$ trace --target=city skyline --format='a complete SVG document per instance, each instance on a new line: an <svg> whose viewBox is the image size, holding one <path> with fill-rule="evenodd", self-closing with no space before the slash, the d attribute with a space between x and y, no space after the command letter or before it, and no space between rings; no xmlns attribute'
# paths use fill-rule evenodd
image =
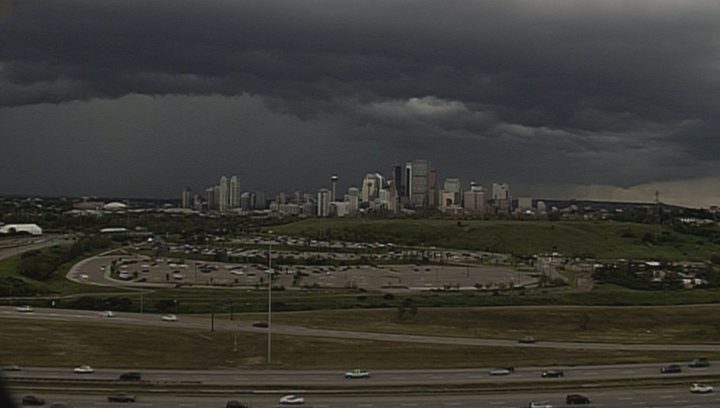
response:
<svg viewBox="0 0 720 408"><path fill-rule="evenodd" d="M177 183L200 187L219 174L239 174L246 188L273 191L288 189L316 190L328 174L340 174L340 181L361 178L370 168L387 174L386 164L403 157L431 157L441 174L482 181L504 180L530 196L547 190L554 197L650 200L657 189L672 203L706 207L720 202L720 144L715 103L720 87L717 72L720 5L713 1L681 2L640 0L632 4L594 0L584 2L512 1L496 3L422 1L410 9L400 2L371 2L361 7L351 2L321 1L311 6L291 1L230 3L219 0L185 3L180 9L154 2L89 3L77 0L63 0L51 3L30 0L15 3L0 20L0 87L0 131L4 142L0 173L0 194L177 197ZM71 19L58 19L69 7L76 11ZM109 14L114 16L113 24L96 24Z"/></svg>

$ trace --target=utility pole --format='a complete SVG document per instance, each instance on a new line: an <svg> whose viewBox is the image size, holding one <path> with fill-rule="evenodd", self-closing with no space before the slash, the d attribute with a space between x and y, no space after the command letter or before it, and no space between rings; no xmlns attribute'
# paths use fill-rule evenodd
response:
<svg viewBox="0 0 720 408"><path fill-rule="evenodd" d="M272 243L269 244L268 261L268 274L269 272L268 281L268 326L267 349L267 364L270 365L271 363L271 325L272 299L272 280L273 276L272 263Z"/></svg>
<svg viewBox="0 0 720 408"><path fill-rule="evenodd" d="M214 309L211 313L211 332L214 332Z"/></svg>

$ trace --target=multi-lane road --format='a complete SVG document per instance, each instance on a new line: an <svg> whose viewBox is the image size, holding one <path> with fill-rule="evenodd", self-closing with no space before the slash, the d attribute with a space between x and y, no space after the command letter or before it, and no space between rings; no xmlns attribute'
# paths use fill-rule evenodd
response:
<svg viewBox="0 0 720 408"><path fill-rule="evenodd" d="M720 344L631 344L609 343L542 341L536 344L521 344L514 340L412 335L322 329L283 325L273 325L272 332L278 335L370 340L392 342L453 345L462 346L507 347L533 347L563 349L646 351L682 351L691 353L720 352ZM210 325L210 317L188 316L180 316L178 321L169 323L161 321L160 316L151 314L127 313L117 313L115 318L98 319L97 312L60 309L37 309L32 313L19 313L13 308L0 306L0 318L19 318L75 322L80 321L92 321L103 324L158 326L192 329L207 329ZM215 319L215 330L224 331L265 333L267 329L253 328L248 321L232 321Z"/></svg>
<svg viewBox="0 0 720 408"><path fill-rule="evenodd" d="M341 396L305 394L305 406L315 408L413 408L428 407L457 408L526 408L531 401L545 402L555 407L565 407L565 394L578 390L570 390L566 392L525 392L508 395L491 395L395 396ZM690 394L687 388L653 389L582 392L593 401L588 407L602 408L707 408L720 406L720 397L716 394ZM224 407L228 400L238 400L249 403L254 408L275 407L279 406L278 401L282 393L253 395L234 395L230 393L224 396L189 396L138 394L135 406L162 408L199 408ZM118 406L107 401L107 394L49 394L35 393L52 403L61 401L70 403L74 408ZM17 398L25 394L20 393Z"/></svg>
<svg viewBox="0 0 720 408"><path fill-rule="evenodd" d="M49 401L69 401L76 407L108 407L107 396L112 390L139 390L137 406L160 407L198 407L221 406L229 399L247 400L255 407L274 407L283 392L299 392L306 396L306 406L371 408L394 407L526 407L530 401L546 401L556 407L563 407L565 394L581 392L592 398L594 407L720 407L720 400L715 394L699 395L689 393L689 384L697 379L713 380L720 377L720 366L689 368L678 374L660 374L660 364L553 367L565 370L565 378L545 379L540 377L541 368L518 368L509 376L489 376L487 368L431 370L374 370L369 380L346 380L341 371L217 370L142 370L141 385L116 381L124 370L96 367L96 373L81 376L72 372L72 367L24 367L22 371L4 373L19 396L30 393L37 394ZM534 345L521 345L513 340L503 340L401 335L337 331L288 326L273 327L274 333L287 335L344 338L360 338L384 341L488 346L621 349L642 350L685 350L698 357L703 351L720 351L720 345L664 345L544 342ZM37 309L31 313L21 313L10 307L0 307L0 318L52 320L117 325L160 326L170 328L209 328L209 319L201 316L181 316L178 322L163 322L158 315L118 313L112 318L100 318L96 312L71 310ZM218 320L215 327L219 330L264 333L266 329L252 327L248 322ZM456 388L454 392L438 395L398 395L446 388L451 389L460 385L484 390L482 395L461 395L469 388ZM588 387L602 383L609 388L632 383L639 379L653 388L666 383L670 388L613 390ZM521 390L540 389L551 385L554 391L534 392ZM496 395L492 391L509 390L518 385L518 390ZM390 388L396 387L391 394L381 394ZM69 390L75 390L78 394L65 394Z"/></svg>
<svg viewBox="0 0 720 408"><path fill-rule="evenodd" d="M720 377L720 364L705 368L685 368L681 374L660 374L661 364L634 364L623 365L552 367L564 371L564 378L541 378L541 368L516 368L513 374L505 376L490 376L487 368L461 369L404 370L376 370L371 372L371 379L345 380L343 371L311 370L142 370L142 378L145 383L162 384L184 383L190 385L248 387L274 386L295 387L334 387L346 389L387 386L414 385L499 385L509 386L520 383L532 383L558 386L562 383L584 381L618 381L636 379L654 380L665 379L700 378L713 376ZM10 380L29 380L86 381L107 382L117 380L120 374L129 370L96 368L95 374L74 374L71 367L50 368L46 367L29 367L17 372L8 372L4 375Z"/></svg>

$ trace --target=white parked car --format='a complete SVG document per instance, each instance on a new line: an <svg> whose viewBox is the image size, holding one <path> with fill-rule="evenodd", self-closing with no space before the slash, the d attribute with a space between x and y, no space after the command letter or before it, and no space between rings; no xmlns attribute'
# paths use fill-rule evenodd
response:
<svg viewBox="0 0 720 408"><path fill-rule="evenodd" d="M163 315L161 319L163 321L170 322L174 322L178 321L178 317L176 315L170 314L166 314L168 315Z"/></svg>
<svg viewBox="0 0 720 408"><path fill-rule="evenodd" d="M74 373L79 374L89 374L94 373L94 369L91 366L87 365L84 365L74 368Z"/></svg>
<svg viewBox="0 0 720 408"><path fill-rule="evenodd" d="M712 386L705 384L697 383L695 383L691 385L690 390L691 393L710 393L714 392L714 388Z"/></svg>
<svg viewBox="0 0 720 408"><path fill-rule="evenodd" d="M300 405L304 404L304 398L300 396L296 395L287 395L282 397L279 401L281 405Z"/></svg>
<svg viewBox="0 0 720 408"><path fill-rule="evenodd" d="M26 313L33 312L33 308L31 306L27 305L23 305L16 308L17 311L19 312Z"/></svg>
<svg viewBox="0 0 720 408"><path fill-rule="evenodd" d="M114 313L113 312L108 310L109 311L104 311L98 312L98 317L103 317L110 318L114 317Z"/></svg>
<svg viewBox="0 0 720 408"><path fill-rule="evenodd" d="M370 374L368 371L359 369L355 369L355 370L348 372L345 373L345 378L348 379L368 379L370 378Z"/></svg>

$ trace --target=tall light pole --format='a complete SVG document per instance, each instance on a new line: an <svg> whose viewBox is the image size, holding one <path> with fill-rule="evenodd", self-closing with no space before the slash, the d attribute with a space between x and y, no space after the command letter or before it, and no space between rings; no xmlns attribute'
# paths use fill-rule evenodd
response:
<svg viewBox="0 0 720 408"><path fill-rule="evenodd" d="M268 318L268 325L267 348L267 362L269 366L271 363L271 327L272 297L272 279L273 275L272 264L272 241L269 245L268 260Z"/></svg>

